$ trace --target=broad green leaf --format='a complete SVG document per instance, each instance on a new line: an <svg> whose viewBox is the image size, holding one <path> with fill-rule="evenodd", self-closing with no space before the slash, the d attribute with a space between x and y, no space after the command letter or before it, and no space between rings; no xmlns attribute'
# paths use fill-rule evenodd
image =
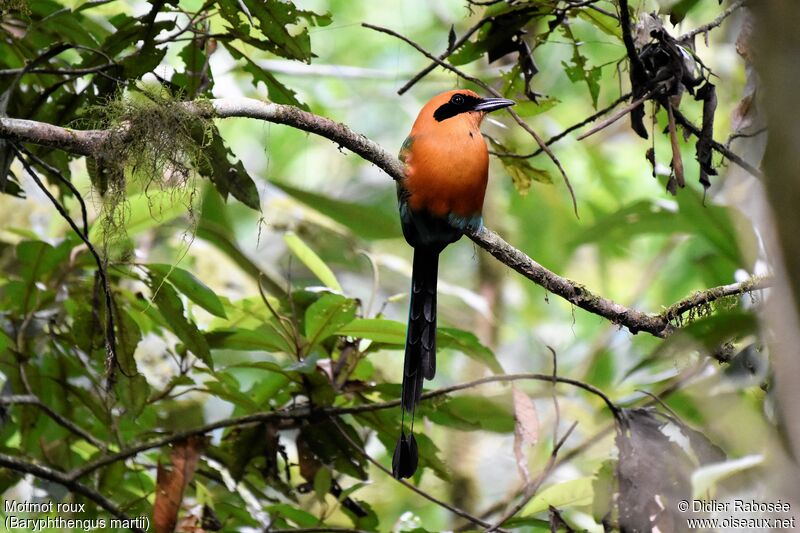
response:
<svg viewBox="0 0 800 533"><path fill-rule="evenodd" d="M349 424L340 418L331 419L327 418L314 423L302 426L298 439L302 439L308 447L324 464L329 465L338 471L361 480L367 479L367 462L356 446L363 449L364 443L356 430Z"/></svg>
<svg viewBox="0 0 800 533"><path fill-rule="evenodd" d="M284 240L289 248L298 259L327 287L338 292L342 292L342 288L332 271L330 269L314 251L305 244L295 232L287 232L284 236Z"/></svg>
<svg viewBox="0 0 800 533"><path fill-rule="evenodd" d="M210 348L215 349L223 349L239 351L260 351L294 353L294 347L288 344L275 325L267 323L255 329L232 328L218 329L206 333L205 337Z"/></svg>
<svg viewBox="0 0 800 533"><path fill-rule="evenodd" d="M670 18L670 22L674 25L676 25L683 21L686 16L701 0L679 0L673 4L669 10Z"/></svg>
<svg viewBox="0 0 800 533"><path fill-rule="evenodd" d="M332 481L333 481L330 469L323 466L317 471L314 477L313 484L317 499L321 502L325 502L325 497L331 489Z"/></svg>
<svg viewBox="0 0 800 533"><path fill-rule="evenodd" d="M448 348L457 350L476 361L486 366L497 374L501 374L505 372L492 351L481 343L476 336L472 333L457 329L451 328L437 328L437 343L440 348Z"/></svg>
<svg viewBox="0 0 800 533"><path fill-rule="evenodd" d="M514 111L520 116L524 118L530 118L550 110L561 102L558 98L552 97L539 98L536 102L528 100L519 102L514 106Z"/></svg>
<svg viewBox="0 0 800 533"><path fill-rule="evenodd" d="M554 485L549 486L538 494L523 508L520 514L524 516L531 516L548 510L550 506L556 507L560 510L571 509L569 508L591 505L593 500L593 496L592 477L583 477L577 479L564 482Z"/></svg>
<svg viewBox="0 0 800 533"><path fill-rule="evenodd" d="M382 343L398 345L404 345L406 340L406 325L403 323L386 319L371 319L357 318L335 331L337 335L346 336L357 338L367 339Z"/></svg>
<svg viewBox="0 0 800 533"><path fill-rule="evenodd" d="M239 407L243 408L247 412L254 412L259 410L259 406L255 403L251 397L240 390L238 386L232 386L225 382L210 380L204 383L205 388L216 397L227 401Z"/></svg>
<svg viewBox="0 0 800 533"><path fill-rule="evenodd" d="M308 528L318 526L320 522L316 517L294 506L287 504L276 504L265 507L265 510L271 514L275 514L291 520L296 526L303 528Z"/></svg>
<svg viewBox="0 0 800 533"><path fill-rule="evenodd" d="M513 411L509 401L502 402L484 397L462 395L448 398L442 402L436 402L416 408L437 424L467 431L482 430L500 433L510 433L514 431L515 423Z"/></svg>
<svg viewBox="0 0 800 533"><path fill-rule="evenodd" d="M306 338L309 344L307 350L311 350L313 346L321 342L352 321L355 316L356 304L354 300L335 294L325 294L306 309L305 323Z"/></svg>
<svg viewBox="0 0 800 533"><path fill-rule="evenodd" d="M252 76L252 85L258 89L258 82L263 82L267 89L269 100L275 103L295 106L307 111L309 110L307 105L298 100L296 93L283 84L273 75L269 71L265 70L244 54L230 44L226 42L225 47L235 59L243 59L245 62L243 70Z"/></svg>
<svg viewBox="0 0 800 533"><path fill-rule="evenodd" d="M20 273L22 278L27 282L39 281L46 279L53 274L59 264L68 258L72 247L70 241L66 241L60 245L56 247L42 241L22 241L16 247L16 256L21 266Z"/></svg>
<svg viewBox="0 0 800 533"><path fill-rule="evenodd" d="M115 385L118 397L127 410L127 415L135 417L140 415L145 406L150 393L150 387L145 378L142 374L137 374L130 376L123 376L119 377Z"/></svg>
<svg viewBox="0 0 800 533"><path fill-rule="evenodd" d="M593 106L597 109L597 104L600 88L600 81L602 73L602 67L598 66L593 67L589 66L586 58L581 54L580 49L581 43L578 42L572 32L569 25L562 25L561 28L568 39L572 41L573 45L573 53L570 64L562 60L562 65L567 76L571 82L576 83L583 81L586 85L592 99Z"/></svg>
<svg viewBox="0 0 800 533"><path fill-rule="evenodd" d="M201 174L210 178L224 200L229 194L249 207L257 211L260 209L260 198L254 180L249 174L240 160L231 163L230 158L237 159L229 146L225 143L216 127L212 126L210 131L206 131L197 129L192 132L194 140L203 146L202 156L195 162Z"/></svg>
<svg viewBox="0 0 800 533"><path fill-rule="evenodd" d="M298 10L293 3L276 0L243 0L259 30L265 36L266 40L249 37L249 30L242 20L242 7L237 0L220 0L221 15L232 24L234 32L241 39L256 47L290 59L300 60L308 62L312 56L307 25L324 26L330 23L330 16L318 14L312 11Z"/></svg>
<svg viewBox="0 0 800 533"><path fill-rule="evenodd" d="M209 346L205 338L194 323L185 316L183 305L177 293L171 284L159 276L155 275L151 277L151 288L153 292L153 300L159 312L168 323L173 333L186 345L187 349L204 362L208 367L213 369L213 360L210 353Z"/></svg>
<svg viewBox="0 0 800 533"><path fill-rule="evenodd" d="M142 337L141 332L138 325L128 313L115 305L114 317L115 319L115 332L117 361L123 374L131 379L138 374L137 366L134 356L136 348Z"/></svg>
<svg viewBox="0 0 800 533"><path fill-rule="evenodd" d="M379 209L367 204L361 204L332 198L328 196L295 188L289 185L273 181L272 183L290 196L352 230L359 237L366 239L380 239L395 238L401 235L396 217L392 216L383 209Z"/></svg>
<svg viewBox="0 0 800 533"><path fill-rule="evenodd" d="M152 263L146 266L150 271L169 281L177 289L192 301L210 313L221 318L226 318L225 310L218 296L207 286L198 279L191 273L181 268L172 265Z"/></svg>

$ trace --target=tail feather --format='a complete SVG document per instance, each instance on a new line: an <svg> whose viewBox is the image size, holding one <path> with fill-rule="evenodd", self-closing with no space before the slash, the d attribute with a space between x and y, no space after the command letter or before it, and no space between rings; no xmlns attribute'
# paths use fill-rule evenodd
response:
<svg viewBox="0 0 800 533"><path fill-rule="evenodd" d="M414 253L411 296L408 328L405 351L404 372L402 388L402 408L412 413L421 396L423 379L433 379L436 369L436 302L439 250L419 246Z"/></svg>

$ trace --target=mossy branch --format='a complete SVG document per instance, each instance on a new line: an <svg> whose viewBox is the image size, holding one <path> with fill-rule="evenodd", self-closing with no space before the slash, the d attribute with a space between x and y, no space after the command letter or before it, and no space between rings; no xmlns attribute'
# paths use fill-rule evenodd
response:
<svg viewBox="0 0 800 533"><path fill-rule="evenodd" d="M627 328L633 333L646 332L658 337L666 337L675 331L674 318L695 307L701 306L724 297L763 289L769 285L769 280L759 279L701 291L669 307L661 314L650 314L626 307L607 298L593 293L580 284L560 276L544 267L488 229L484 228L468 236L477 244L501 262L552 293L589 312L605 318L616 324ZM291 106L270 103L248 98L225 98L180 103L186 111L202 119L244 117L285 125L321 136L373 163L395 180L401 179L404 171L401 161L378 144L341 123ZM35 121L0 117L0 138L51 146L77 154L95 157L106 155L108 146L119 145L129 134L124 124L108 130L74 130Z"/></svg>

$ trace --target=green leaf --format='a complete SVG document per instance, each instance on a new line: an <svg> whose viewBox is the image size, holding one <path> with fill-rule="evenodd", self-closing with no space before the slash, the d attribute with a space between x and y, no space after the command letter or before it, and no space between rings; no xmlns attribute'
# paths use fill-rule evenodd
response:
<svg viewBox="0 0 800 533"><path fill-rule="evenodd" d="M514 431L515 423L513 411L509 401L503 402L489 399L485 397L461 395L456 397L448 397L445 401L434 404L430 406L418 407L430 420L441 425L467 431L482 430L500 433L510 433Z"/></svg>
<svg viewBox="0 0 800 533"><path fill-rule="evenodd" d="M295 106L307 111L310 111L307 105L298 100L296 93L284 85L273 75L268 71L265 70L253 61L246 55L235 48L230 43L226 43L225 47L235 59L243 59L245 62L243 70L252 76L252 83L254 87L258 88L258 83L262 82L266 87L270 101L275 103Z"/></svg>
<svg viewBox="0 0 800 533"><path fill-rule="evenodd" d="M115 385L118 397L127 410L127 414L133 417L139 416L147 403L147 400L150 394L150 387L143 375L139 374L129 376L124 376L118 379Z"/></svg>
<svg viewBox="0 0 800 533"><path fill-rule="evenodd" d="M562 25L561 28L567 38L571 40L573 44L573 53L570 64L562 60L562 64L569 79L574 83L583 82L587 85L594 107L597 108L597 104L600 88L599 82L602 76L602 66L590 67L586 58L580 52L581 43L577 41L568 25Z"/></svg>
<svg viewBox="0 0 800 533"><path fill-rule="evenodd" d="M304 425L300 430L300 436L307 444L310 450L324 463L331 466L338 471L361 480L367 479L367 462L363 455L351 442L363 449L364 443L355 429L339 417L334 424L334 419L324 419L314 424Z"/></svg>
<svg viewBox="0 0 800 533"><path fill-rule="evenodd" d="M266 507L265 510L272 515L274 514L286 518L291 521L297 526L301 528L309 528L319 525L320 521L314 516L289 504L274 504Z"/></svg>
<svg viewBox="0 0 800 533"><path fill-rule="evenodd" d="M562 101L553 97L546 97L544 98L539 98L536 102L529 100L518 102L514 107L514 111L520 116L524 118L530 118L550 110Z"/></svg>
<svg viewBox="0 0 800 533"><path fill-rule="evenodd" d="M226 318L226 314L222 303L217 295L207 286L198 279L191 273L181 268L172 265L151 263L147 265L148 270L154 273L169 281L177 289L195 303L210 313L221 318Z"/></svg>
<svg viewBox="0 0 800 533"><path fill-rule="evenodd" d="M275 325L268 323L255 329L232 328L218 329L206 333L205 337L210 348L215 349L222 349L238 351L259 351L293 353L294 349L280 333Z"/></svg>
<svg viewBox="0 0 800 533"><path fill-rule="evenodd" d="M134 356L136 348L142 337L139 326L127 312L120 309L116 304L114 313L115 321L117 356L117 361L122 371L126 376L131 377L138 374L137 366Z"/></svg>
<svg viewBox="0 0 800 533"><path fill-rule="evenodd" d="M321 502L324 502L326 496L330 490L333 481L330 469L329 469L324 466L318 469L314 477L313 484L317 499Z"/></svg>
<svg viewBox="0 0 800 533"><path fill-rule="evenodd" d="M292 197L353 231L355 235L365 239L379 239L396 238L400 236L399 227L396 216L391 216L384 210L369 205L335 199L328 196L298 189L286 184L273 181L274 185Z"/></svg>
<svg viewBox="0 0 800 533"><path fill-rule="evenodd" d="M20 274L25 281L29 282L44 280L50 277L55 271L58 265L68 258L72 247L70 241L66 241L57 247L54 247L49 244L42 241L23 241L16 245L16 257L20 264Z"/></svg>
<svg viewBox="0 0 800 533"><path fill-rule="evenodd" d="M258 48L289 59L295 59L308 62L312 59L311 42L306 25L323 26L330 24L331 20L329 15L321 15L312 11L298 10L293 3L276 0L244 0L244 4L251 14L259 29L267 40L250 37L248 27L241 19L242 8L237 0L220 0L219 5L222 16L233 25L232 32L241 39Z"/></svg>
<svg viewBox="0 0 800 533"><path fill-rule="evenodd" d="M405 344L406 336L406 325L400 322L386 319L371 319L357 318L335 331L337 335L358 338L368 339L377 342L402 346Z"/></svg>
<svg viewBox="0 0 800 533"><path fill-rule="evenodd" d="M287 232L284 236L284 240L288 247L299 260L327 287L338 292L342 292L342 288L332 271L330 269L315 252L302 241L298 235L293 232Z"/></svg>
<svg viewBox="0 0 800 533"><path fill-rule="evenodd" d="M305 323L306 338L309 344L306 350L310 351L314 346L332 335L355 318L356 301L337 294L325 294L306 309Z"/></svg>
<svg viewBox="0 0 800 533"><path fill-rule="evenodd" d="M437 328L437 342L439 347L458 350L472 359L488 367L496 374L501 374L505 372L502 367L491 350L482 344L474 334L469 332L452 328Z"/></svg>
<svg viewBox="0 0 800 533"><path fill-rule="evenodd" d="M207 65L208 57L203 47L206 43L206 39L193 39L186 44L180 51L179 56L183 62L184 66L184 72L174 74L171 79L172 83L182 87L189 99L195 98L198 94L201 83L206 76L209 82L206 87L204 92L208 93L213 86L212 70Z"/></svg>
<svg viewBox="0 0 800 533"><path fill-rule="evenodd" d="M233 376L225 372L215 372L211 374L217 380L209 380L204 383L205 388L217 397L230 402L244 409L248 412L254 412L259 410L259 405L255 403L251 397L243 392L239 383Z"/></svg>
<svg viewBox="0 0 800 533"><path fill-rule="evenodd" d="M669 11L671 24L676 25L683 21L686 16L699 2L699 0L680 0L673 4Z"/></svg>
<svg viewBox="0 0 800 533"><path fill-rule="evenodd" d="M153 300L160 313L170 326L172 331L196 357L200 358L209 368L213 369L213 362L207 341L193 322L185 317L183 306L177 293L171 284L158 275L151 275L151 288L153 292Z"/></svg>
<svg viewBox="0 0 800 533"><path fill-rule="evenodd" d="M221 137L217 128L213 125L209 132L196 128L192 133L194 140L203 146L202 156L195 162L199 171L202 175L210 178L224 200L229 194L249 207L257 211L260 210L260 198L254 180L249 174L240 160L232 164L229 158L237 158Z"/></svg>
<svg viewBox="0 0 800 533"><path fill-rule="evenodd" d="M524 516L534 515L548 510L550 506L556 507L560 510L584 506L592 504L593 496L592 477L584 477L549 486L538 494L522 509L521 514Z"/></svg>

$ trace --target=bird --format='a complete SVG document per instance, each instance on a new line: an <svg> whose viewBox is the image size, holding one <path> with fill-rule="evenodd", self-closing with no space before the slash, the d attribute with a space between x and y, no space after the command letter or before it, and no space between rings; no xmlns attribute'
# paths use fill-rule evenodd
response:
<svg viewBox="0 0 800 533"><path fill-rule="evenodd" d="M401 226L405 240L414 249L409 310L401 391L401 432L392 457L392 474L399 479L413 477L418 465L418 450L413 431L415 409L420 400L424 379L433 379L436 371L436 305L439 255L445 247L461 238L464 233L480 229L483 223L482 210L488 178L488 148L479 128L487 113L514 105L515 101L503 98L482 98L472 90L458 89L438 94L423 106L400 150L399 157L404 166L404 177L397 181L397 195ZM411 423L409 434L405 433L405 413L410 413Z"/></svg>

